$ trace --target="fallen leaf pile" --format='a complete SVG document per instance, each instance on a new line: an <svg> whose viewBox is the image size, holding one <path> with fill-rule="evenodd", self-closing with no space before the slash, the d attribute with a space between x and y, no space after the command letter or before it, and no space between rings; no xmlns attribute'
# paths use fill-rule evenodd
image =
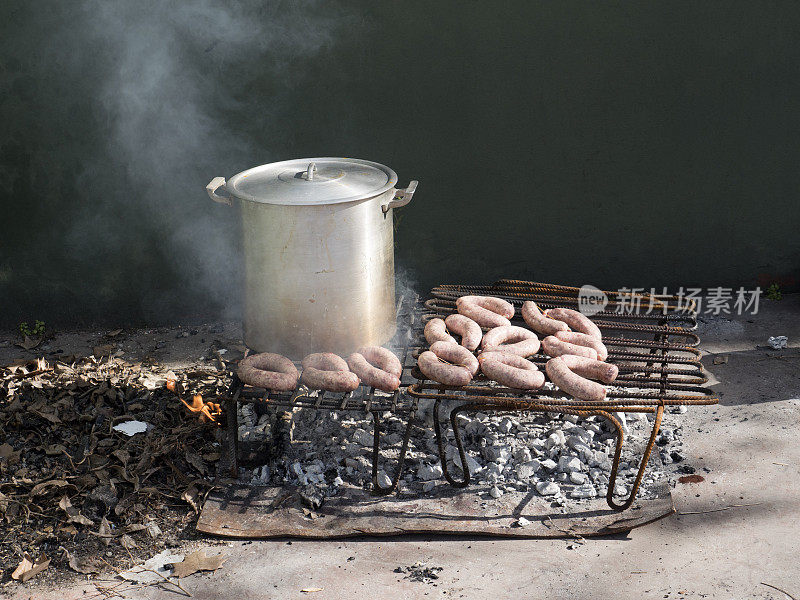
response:
<svg viewBox="0 0 800 600"><path fill-rule="evenodd" d="M224 391L226 371L207 366L174 373L156 365L132 364L112 356L89 358L63 357L51 364L40 358L0 368L0 532L0 565L5 579L13 568L13 578L23 582L52 565L87 573L103 567L94 557L124 557L129 564L137 555L144 556L178 537L194 520L215 474L215 464L220 456L220 429L216 423L201 423L174 392L166 389L167 381L175 381L181 390L214 399ZM147 423L146 430L131 435L113 428L130 420Z"/></svg>

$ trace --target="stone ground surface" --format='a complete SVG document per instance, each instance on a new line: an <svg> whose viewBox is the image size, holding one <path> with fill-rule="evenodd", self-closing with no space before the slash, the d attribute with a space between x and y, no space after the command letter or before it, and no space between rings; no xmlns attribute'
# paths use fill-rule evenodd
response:
<svg viewBox="0 0 800 600"><path fill-rule="evenodd" d="M704 483L679 485L672 492L679 514L620 537L584 540L494 540L490 539L409 537L318 542L297 540L230 542L210 539L195 545L228 556L224 566L214 573L191 575L180 583L195 598L367 598L436 597L477 598L519 596L537 598L638 598L763 598L782 599L790 596L762 584L766 582L800 598L800 568L797 560L800 530L800 447L796 436L800 405L800 297L789 295L779 302L763 301L760 314L709 319L700 325L704 363L713 376L711 383L721 395L721 406L692 408L683 418L683 448L688 460L706 477ZM16 599L64 599L98 597L96 585L75 579L56 587L29 582L0 591ZM206 329L157 348L146 348L137 340L126 353L154 352L178 365L204 351L198 344ZM86 350L94 341L89 334L62 334L57 340L66 352ZM151 587L123 592L125 598L177 598L182 592ZM8 335L0 338L0 360L9 361L19 354ZM770 335L787 335L790 347L781 351L770 350L766 340ZM213 334L222 339L239 337L235 326L227 325ZM727 355L727 362L712 364L715 355Z"/></svg>

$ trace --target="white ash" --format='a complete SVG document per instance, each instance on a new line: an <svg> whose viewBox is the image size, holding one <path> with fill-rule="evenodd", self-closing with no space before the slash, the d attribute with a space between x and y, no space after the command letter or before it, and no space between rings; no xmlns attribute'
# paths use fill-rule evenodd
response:
<svg viewBox="0 0 800 600"><path fill-rule="evenodd" d="M614 452L615 431L599 417L579 418L571 415L470 413L458 416L468 467L479 494L492 502L510 491L534 492L559 506L605 496ZM355 412L319 412L305 408L291 413L293 441L283 454L266 465L241 470L241 478L253 485L279 484L314 485L326 496L336 495L344 485L367 488L371 485L373 432L372 415ZM452 489L444 478L433 427L433 413L428 405L419 410L418 427L413 428L400 485L403 495L429 495ZM652 496L651 488L683 467L685 456L681 443L682 433L679 422L670 422L670 415L680 413L676 410L667 413L653 453L658 455L664 466L657 466L651 459L638 497ZM652 424L652 415L628 415L630 435L626 435L615 492L625 494L631 489ZM381 486L391 486L405 430L405 418L385 413L381 417L381 461L378 477ZM260 441L269 439L274 416L258 415L251 404L239 407L239 440ZM455 478L462 479L461 459L447 418L442 420L447 467Z"/></svg>

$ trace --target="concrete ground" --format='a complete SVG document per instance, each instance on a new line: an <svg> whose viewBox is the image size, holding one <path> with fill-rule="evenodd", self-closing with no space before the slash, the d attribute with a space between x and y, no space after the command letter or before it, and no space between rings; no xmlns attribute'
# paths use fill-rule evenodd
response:
<svg viewBox="0 0 800 600"><path fill-rule="evenodd" d="M706 479L700 484L679 484L673 492L678 514L620 537L583 540L507 540L411 537L322 542L293 540L218 543L209 539L209 553L225 552L228 561L216 573L192 575L180 583L196 599L227 598L264 600L270 598L500 598L504 597L592 599L693 598L800 598L800 569L798 559L800 528L800 445L796 439L800 411L800 296L787 296L779 302L763 301L759 314L713 319L701 326L705 364L721 397L720 406L691 408L683 417L686 458ZM59 589L41 589L34 581L5 589L14 598L64 599L98 597L94 584L79 581ZM432 582L412 581L393 569L420 561L442 569ZM152 587L124 592L124 598L179 598L182 592ZM774 352L766 344L770 335L788 335L789 349ZM716 355L727 355L727 363L711 364Z"/></svg>

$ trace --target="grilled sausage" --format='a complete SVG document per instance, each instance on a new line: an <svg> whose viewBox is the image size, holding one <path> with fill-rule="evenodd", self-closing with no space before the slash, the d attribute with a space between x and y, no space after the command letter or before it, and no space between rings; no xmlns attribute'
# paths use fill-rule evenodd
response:
<svg viewBox="0 0 800 600"><path fill-rule="evenodd" d="M399 360L391 351L380 347L366 347L350 355L347 360L347 364L352 372L358 376L363 384L388 392L396 390L400 385L400 376L402 372L402 367Z"/></svg>
<svg viewBox="0 0 800 600"><path fill-rule="evenodd" d="M296 387L299 374L297 369L290 359L281 355L272 353L261 353L248 356L240 361L237 368L237 374L240 380L246 384L252 385L257 387L279 391L293 391Z"/></svg>
<svg viewBox="0 0 800 600"><path fill-rule="evenodd" d="M522 390L538 390L544 385L545 379L544 374L530 361L518 355L495 352L484 352L478 357L481 371L489 378L507 387Z"/></svg>
<svg viewBox="0 0 800 600"><path fill-rule="evenodd" d="M557 385L560 390L580 400L595 401L603 401L606 397L606 390L604 386L596 382L587 379L573 372L567 365L566 361L560 357L549 359L545 367L547 374L553 383Z"/></svg>
<svg viewBox="0 0 800 600"><path fill-rule="evenodd" d="M574 355L564 355L560 357L570 370L583 377L590 379L597 379L605 383L612 383L618 375L619 371L617 366L612 364Z"/></svg>
<svg viewBox="0 0 800 600"><path fill-rule="evenodd" d="M358 388L360 381L358 376L349 370L347 362L338 355L330 353L316 353L306 356L301 363L303 369L300 381L310 388L338 392L349 392Z"/></svg>
<svg viewBox="0 0 800 600"><path fill-rule="evenodd" d="M456 306L459 313L472 319L482 327L490 328L499 326L510 325L509 319L514 316L514 306L502 299L488 296L462 296L457 299Z"/></svg>
<svg viewBox="0 0 800 600"><path fill-rule="evenodd" d="M542 341L541 346L545 353L552 357L557 357L563 355L576 355L597 360L597 351L593 348L578 345L563 341L554 336L547 336Z"/></svg>
<svg viewBox="0 0 800 600"><path fill-rule="evenodd" d="M581 346L585 346L594 349L597 353L598 360L605 361L608 356L608 351L604 343L595 337L580 332L564 331L559 331L554 334L561 341Z"/></svg>
<svg viewBox="0 0 800 600"><path fill-rule="evenodd" d="M500 352L508 354L514 354L524 358L535 354L540 349L540 340L534 332L522 327L509 325L490 329L484 336L481 345L484 352Z"/></svg>
<svg viewBox="0 0 800 600"><path fill-rule="evenodd" d="M444 320L448 330L461 336L461 345L473 352L480 344L483 334L481 327L469 317L459 314L451 314Z"/></svg>
<svg viewBox="0 0 800 600"><path fill-rule="evenodd" d="M594 337L601 341L602 335L599 329L588 317L577 311L565 308L554 308L546 310L543 314L545 317L554 319L565 322L571 329Z"/></svg>
<svg viewBox="0 0 800 600"><path fill-rule="evenodd" d="M473 377L479 369L479 363L475 356L463 346L444 342L436 342L430 346L430 350L439 358L452 364L462 366L468 369Z"/></svg>
<svg viewBox="0 0 800 600"><path fill-rule="evenodd" d="M457 343L455 339L447 333L445 321L439 318L433 318L424 326L424 335L428 343L432 344L438 341L444 341L453 343Z"/></svg>
<svg viewBox="0 0 800 600"><path fill-rule="evenodd" d="M418 358L418 366L421 372L429 379L447 385L460 387L468 385L472 379L473 375L468 368L443 362L431 351L425 351L420 354Z"/></svg>
<svg viewBox="0 0 800 600"><path fill-rule="evenodd" d="M545 317L539 309L535 302L531 301L525 301L522 306L521 313L525 323L535 331L544 335L553 335L558 331L569 331L569 327L565 322L551 318Z"/></svg>
<svg viewBox="0 0 800 600"><path fill-rule="evenodd" d="M399 378L401 377L403 368L399 358L391 350L378 346L361 347L357 352L363 355L368 362L376 367L394 375Z"/></svg>

